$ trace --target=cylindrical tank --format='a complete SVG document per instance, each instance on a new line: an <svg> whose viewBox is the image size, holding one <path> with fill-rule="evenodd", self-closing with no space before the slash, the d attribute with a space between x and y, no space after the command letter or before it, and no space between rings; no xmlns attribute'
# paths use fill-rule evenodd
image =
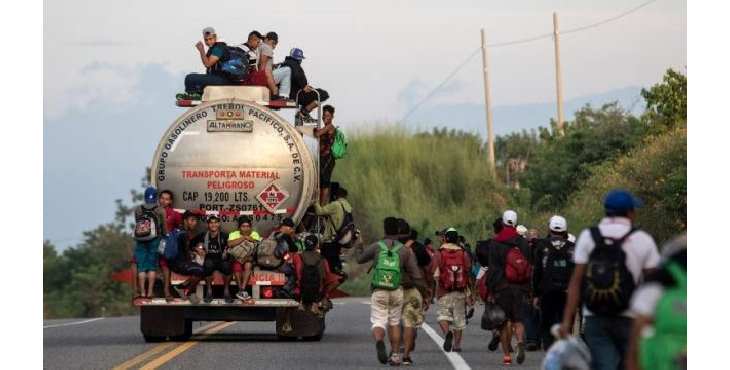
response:
<svg viewBox="0 0 730 370"><path fill-rule="evenodd" d="M151 169L153 186L161 190L171 190L175 196L174 208L189 210L204 210L207 214L216 213L221 216L226 232L235 229L237 217L242 214L250 215L254 221L254 228L263 235L268 235L284 217L290 216L298 223L310 203L317 195L317 169L314 157L305 144L301 134L290 124L278 115L258 104L238 99L224 99L205 102L187 111L168 128L159 144L154 156Z"/></svg>

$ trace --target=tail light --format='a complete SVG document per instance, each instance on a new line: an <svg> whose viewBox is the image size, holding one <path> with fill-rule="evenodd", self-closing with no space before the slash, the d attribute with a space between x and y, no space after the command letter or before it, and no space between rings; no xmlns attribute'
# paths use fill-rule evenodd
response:
<svg viewBox="0 0 730 370"><path fill-rule="evenodd" d="M262 297L266 299L271 299L275 296L274 295L273 287L269 286L268 287L264 287L262 290Z"/></svg>

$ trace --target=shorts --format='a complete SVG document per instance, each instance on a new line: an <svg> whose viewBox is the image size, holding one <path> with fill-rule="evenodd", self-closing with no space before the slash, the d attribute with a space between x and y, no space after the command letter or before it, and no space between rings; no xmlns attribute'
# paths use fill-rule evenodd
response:
<svg viewBox="0 0 730 370"><path fill-rule="evenodd" d="M171 267L172 271L178 274L189 276L204 277L204 267L196 263L192 262L179 262L172 266Z"/></svg>
<svg viewBox="0 0 730 370"><path fill-rule="evenodd" d="M268 87L268 81L266 75L265 70L254 70L250 72L247 78L243 85L254 86L261 86Z"/></svg>
<svg viewBox="0 0 730 370"><path fill-rule="evenodd" d="M400 324L403 302L403 289L399 287L398 289L394 290L377 289L372 292L371 299L371 316L370 320L372 324L372 328L379 327L384 329L388 326L396 326Z"/></svg>
<svg viewBox="0 0 730 370"><path fill-rule="evenodd" d="M453 329L460 330L466 327L466 313L465 309L466 305L466 296L464 291L453 291L448 293L447 293L438 299L437 321L446 321L450 322Z"/></svg>
<svg viewBox="0 0 730 370"><path fill-rule="evenodd" d="M527 299L525 291L519 288L510 286L499 291L494 294L495 303L505 311L507 320L514 322L523 322L522 305Z"/></svg>
<svg viewBox="0 0 730 370"><path fill-rule="evenodd" d="M231 265L231 271L234 273L241 273L244 271L242 263L236 260L233 260L230 265ZM247 261L247 262L251 262L252 263L251 261Z"/></svg>
<svg viewBox="0 0 730 370"><path fill-rule="evenodd" d="M324 156L320 157L320 187L329 188L330 186L332 173L335 166L335 161L334 156L330 155L328 156Z"/></svg>
<svg viewBox="0 0 730 370"><path fill-rule="evenodd" d="M207 277L212 275L214 271L217 271L224 275L230 275L232 271L232 267L230 262L226 260L223 260L221 256L206 256L204 263L205 276Z"/></svg>
<svg viewBox="0 0 730 370"><path fill-rule="evenodd" d="M156 238L148 241L136 241L136 244L134 252L134 260L136 264L138 272L156 271L158 264L158 258L159 254L158 249L160 241L160 238Z"/></svg>
<svg viewBox="0 0 730 370"><path fill-rule="evenodd" d="M418 289L414 288L404 290L403 299L402 319L404 327L419 328L424 321L423 299Z"/></svg>

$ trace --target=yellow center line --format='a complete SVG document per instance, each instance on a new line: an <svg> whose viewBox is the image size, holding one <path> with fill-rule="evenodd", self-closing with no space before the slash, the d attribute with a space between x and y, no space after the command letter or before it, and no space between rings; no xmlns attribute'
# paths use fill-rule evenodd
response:
<svg viewBox="0 0 730 370"><path fill-rule="evenodd" d="M171 342L169 343L164 343L156 346L141 354L114 367L113 370L125 370L129 369L170 348L174 346L177 343ZM210 328L223 324L224 323L218 322L214 322L201 327L196 332L201 332Z"/></svg>
<svg viewBox="0 0 730 370"><path fill-rule="evenodd" d="M148 363L139 369L143 370L149 370L156 369L164 364L198 344L198 340L194 341L191 341L184 343L163 355ZM205 331L198 339L202 339L208 336L216 333L236 323L237 322L224 322Z"/></svg>

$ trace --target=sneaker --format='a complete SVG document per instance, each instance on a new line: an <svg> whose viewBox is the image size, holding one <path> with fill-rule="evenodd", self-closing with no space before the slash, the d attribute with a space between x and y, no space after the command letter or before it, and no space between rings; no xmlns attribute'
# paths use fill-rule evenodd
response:
<svg viewBox="0 0 730 370"><path fill-rule="evenodd" d="M404 357L402 360L402 364L408 366L412 365L413 363L412 359L409 357Z"/></svg>
<svg viewBox="0 0 730 370"><path fill-rule="evenodd" d="M498 348L500 341L500 336L498 335L493 335L491 340L488 345L488 350L493 352L494 351Z"/></svg>
<svg viewBox="0 0 730 370"><path fill-rule="evenodd" d="M465 317L467 320L472 318L474 314L475 310L474 307L471 307L466 314Z"/></svg>
<svg viewBox="0 0 730 370"><path fill-rule="evenodd" d="M391 353L390 357L388 362L390 366L399 366L401 365L401 361L400 354L398 353Z"/></svg>
<svg viewBox="0 0 730 370"><path fill-rule="evenodd" d="M239 291L236 295L237 298L243 301L246 301L250 299L251 298L249 294L244 290L245 291Z"/></svg>
<svg viewBox="0 0 730 370"><path fill-rule="evenodd" d="M176 100L201 100L202 98L202 94L196 93L189 93L185 92L187 93L180 93L176 94Z"/></svg>
<svg viewBox="0 0 730 370"><path fill-rule="evenodd" d="M525 358L525 352L524 343L518 343L517 346L516 360L518 364L522 364L524 362Z"/></svg>
<svg viewBox="0 0 730 370"><path fill-rule="evenodd" d="M381 340L376 342L376 346L377 356L380 363L385 364L388 362L388 357L386 351L385 343Z"/></svg>
<svg viewBox="0 0 730 370"><path fill-rule="evenodd" d="M449 352L452 350L453 338L453 334L450 330L446 335L444 340L443 349L445 352Z"/></svg>
<svg viewBox="0 0 730 370"><path fill-rule="evenodd" d="M503 364L506 365L510 365L512 364L512 360L510 355L505 355L503 358Z"/></svg>

